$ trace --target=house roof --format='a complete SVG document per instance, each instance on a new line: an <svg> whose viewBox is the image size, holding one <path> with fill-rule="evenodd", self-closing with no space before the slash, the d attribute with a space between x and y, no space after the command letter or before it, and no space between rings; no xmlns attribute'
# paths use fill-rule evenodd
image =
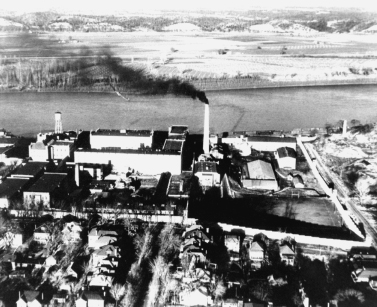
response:
<svg viewBox="0 0 377 307"><path fill-rule="evenodd" d="M272 179L267 180L259 179L244 179L246 180L242 180L243 187L248 188L260 189L267 190L274 190L277 188L277 184L276 180L270 180Z"/></svg>
<svg viewBox="0 0 377 307"><path fill-rule="evenodd" d="M264 250L260 243L256 241L254 241L251 245L249 249L251 251L264 251Z"/></svg>
<svg viewBox="0 0 377 307"><path fill-rule="evenodd" d="M100 294L96 292L90 291L84 291L82 295L82 297L84 300L86 299L87 300L99 300L103 301L104 300ZM86 298L84 299L84 296Z"/></svg>
<svg viewBox="0 0 377 307"><path fill-rule="evenodd" d="M216 163L214 162L204 161L200 161L196 163L194 169L194 173L200 172L213 173L218 173L218 167Z"/></svg>
<svg viewBox="0 0 377 307"><path fill-rule="evenodd" d="M188 130L188 126L187 126L173 125L175 126L171 126L170 133L171 134L185 134Z"/></svg>
<svg viewBox="0 0 377 307"><path fill-rule="evenodd" d="M49 193L53 191L58 187L59 187L62 182L67 176L67 174L57 173L45 173L42 177L37 180L27 191L30 192L44 192Z"/></svg>
<svg viewBox="0 0 377 307"><path fill-rule="evenodd" d="M365 268L358 276L358 278L362 278L377 277L377 268Z"/></svg>
<svg viewBox="0 0 377 307"><path fill-rule="evenodd" d="M27 183L28 183L29 179L13 178L8 178L1 184L0 185L0 198L9 198L15 195L18 191L22 190Z"/></svg>
<svg viewBox="0 0 377 307"><path fill-rule="evenodd" d="M12 149L14 147L0 147L0 154L4 154Z"/></svg>
<svg viewBox="0 0 377 307"><path fill-rule="evenodd" d="M296 158L297 156L297 155L294 149L290 147L281 147L277 149L277 153L279 158L287 158L285 157Z"/></svg>
<svg viewBox="0 0 377 307"><path fill-rule="evenodd" d="M262 180L270 179L275 180L275 176L274 172L270 163L260 160L254 160L256 161L248 162L247 164L248 178L253 179L264 179Z"/></svg>
<svg viewBox="0 0 377 307"><path fill-rule="evenodd" d="M119 130L105 129L99 129L97 130L92 132L91 134L94 135L113 136L130 136L147 137L151 136L153 134L153 130L131 130L123 129Z"/></svg>
<svg viewBox="0 0 377 307"><path fill-rule="evenodd" d="M15 170L12 175L20 175L31 176L35 176L41 171L48 165L48 162L29 162L22 166L20 167Z"/></svg>
<svg viewBox="0 0 377 307"><path fill-rule="evenodd" d="M163 148L163 150L174 151L182 151L182 148L184 141L183 139L178 139L180 140L174 139L166 139Z"/></svg>
<svg viewBox="0 0 377 307"><path fill-rule="evenodd" d="M91 229L91 230L88 235L91 236L106 236L104 235L111 236L116 236L119 234L115 231L111 230L100 230L95 227L96 228Z"/></svg>
<svg viewBox="0 0 377 307"><path fill-rule="evenodd" d="M290 143L296 143L296 139L294 138L286 137L282 137L264 136L249 136L248 139L249 142L271 142Z"/></svg>
<svg viewBox="0 0 377 307"><path fill-rule="evenodd" d="M116 238L112 236L102 236L97 240L96 240L94 244L96 245L100 244L101 246L108 245L111 243L116 241Z"/></svg>
<svg viewBox="0 0 377 307"><path fill-rule="evenodd" d="M2 137L0 139L0 144L14 145L15 144L18 142L18 139L13 137L9 138L5 137L6 138Z"/></svg>
<svg viewBox="0 0 377 307"><path fill-rule="evenodd" d="M103 256L107 255L107 253L108 251L113 252L117 249L112 245L107 245L100 247L101 248L95 250L95 251L92 253L100 256L103 255Z"/></svg>
<svg viewBox="0 0 377 307"><path fill-rule="evenodd" d="M39 294L39 291L30 291L28 290L23 292L24 296L26 302L31 302L35 300Z"/></svg>
<svg viewBox="0 0 377 307"><path fill-rule="evenodd" d="M295 255L295 254L292 249L288 246L286 245L282 245L284 246L279 246L280 254L287 255Z"/></svg>

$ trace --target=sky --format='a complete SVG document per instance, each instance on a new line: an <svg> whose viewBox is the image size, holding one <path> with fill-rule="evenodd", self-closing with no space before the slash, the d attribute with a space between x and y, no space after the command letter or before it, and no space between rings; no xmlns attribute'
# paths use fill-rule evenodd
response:
<svg viewBox="0 0 377 307"><path fill-rule="evenodd" d="M220 0L191 0L187 1L171 0L108 0L104 1L98 0L38 0L9 0L2 3L0 9L24 12L49 10L51 9L69 11L92 12L105 13L107 12L145 10L164 10L171 9L175 10L179 9L188 10L206 9L217 10L242 10L254 8L260 6L268 8L297 7L320 7L325 9L330 7L345 8L356 7L377 12L377 0L318 0L314 1L296 0L265 0L261 1L243 0L234 0L230 1Z"/></svg>

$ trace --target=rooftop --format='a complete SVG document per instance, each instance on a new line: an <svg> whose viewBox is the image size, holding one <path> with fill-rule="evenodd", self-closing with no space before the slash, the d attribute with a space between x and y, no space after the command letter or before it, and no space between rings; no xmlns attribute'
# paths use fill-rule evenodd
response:
<svg viewBox="0 0 377 307"><path fill-rule="evenodd" d="M187 126L173 125L175 126L171 126L169 130L169 134L180 134L180 135L184 134L188 132L188 126Z"/></svg>
<svg viewBox="0 0 377 307"><path fill-rule="evenodd" d="M182 151L182 149L184 141L183 139L178 140L176 139L166 139L163 148L163 150L170 151Z"/></svg>
<svg viewBox="0 0 377 307"><path fill-rule="evenodd" d="M153 130L131 130L123 129L119 130L107 129L96 129L98 130L92 132L91 134L94 135L113 136L137 136L148 137L152 135L153 134Z"/></svg>
<svg viewBox="0 0 377 307"><path fill-rule="evenodd" d="M0 140L0 144L14 145L15 144L18 142L18 138L13 137L7 138L9 137L1 137Z"/></svg>
<svg viewBox="0 0 377 307"><path fill-rule="evenodd" d="M74 152L78 153L82 152L101 153L112 153L117 154L115 153L124 154L136 154L157 155L180 155L180 153L179 152L171 151L166 151L147 149L129 149L109 148L104 148L100 149L80 149Z"/></svg>
<svg viewBox="0 0 377 307"><path fill-rule="evenodd" d="M287 157L296 158L297 156L295 150L289 147L282 147L277 149L277 153L279 158L283 158Z"/></svg>
<svg viewBox="0 0 377 307"><path fill-rule="evenodd" d="M1 184L0 185L0 198L11 197L17 193L19 191L28 183L29 179L13 178L8 178Z"/></svg>
<svg viewBox="0 0 377 307"><path fill-rule="evenodd" d="M194 173L201 172L214 173L218 173L218 166L215 162L201 161L196 163L194 169Z"/></svg>
<svg viewBox="0 0 377 307"><path fill-rule="evenodd" d="M256 161L248 162L247 165L248 178L253 179L274 180L275 180L275 176L274 172L270 163L260 160L254 160Z"/></svg>
<svg viewBox="0 0 377 307"><path fill-rule="evenodd" d="M50 193L58 187L59 187L62 182L67 176L67 174L59 173L45 173L42 177L37 180L27 191L30 192L46 192Z"/></svg>
<svg viewBox="0 0 377 307"><path fill-rule="evenodd" d="M265 136L249 136L248 139L249 142L272 142L291 143L296 143L296 139L295 138L287 137L283 137Z"/></svg>
<svg viewBox="0 0 377 307"><path fill-rule="evenodd" d="M16 169L16 171L11 175L16 175L35 176L44 169L48 164L48 162L29 162L26 164Z"/></svg>

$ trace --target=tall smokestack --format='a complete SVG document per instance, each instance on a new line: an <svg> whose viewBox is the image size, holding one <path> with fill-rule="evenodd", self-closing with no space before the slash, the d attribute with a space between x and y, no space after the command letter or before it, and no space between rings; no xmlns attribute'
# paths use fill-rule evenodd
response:
<svg viewBox="0 0 377 307"><path fill-rule="evenodd" d="M203 148L204 154L208 154L209 152L209 103L207 102L205 102L204 122L203 141Z"/></svg>
<svg viewBox="0 0 377 307"><path fill-rule="evenodd" d="M343 137L345 137L347 132L347 120L344 120L343 123Z"/></svg>
<svg viewBox="0 0 377 307"><path fill-rule="evenodd" d="M61 112L55 112L55 134L59 134L63 133L62 124L61 116Z"/></svg>

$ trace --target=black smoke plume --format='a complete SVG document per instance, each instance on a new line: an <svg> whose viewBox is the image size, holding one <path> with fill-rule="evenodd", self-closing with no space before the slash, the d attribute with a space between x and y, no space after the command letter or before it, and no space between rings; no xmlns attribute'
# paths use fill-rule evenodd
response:
<svg viewBox="0 0 377 307"><path fill-rule="evenodd" d="M122 65L121 59L114 57L108 50L104 55L99 57L97 65L106 67L112 74L117 76L117 80L119 84L125 83L130 84L132 88L148 94L161 94L163 95L171 93L172 94L191 97L193 99L198 99L207 105L209 102L204 92L196 89L194 86L186 81L182 81L175 77L171 78L154 77L150 76L143 70L139 70Z"/></svg>

